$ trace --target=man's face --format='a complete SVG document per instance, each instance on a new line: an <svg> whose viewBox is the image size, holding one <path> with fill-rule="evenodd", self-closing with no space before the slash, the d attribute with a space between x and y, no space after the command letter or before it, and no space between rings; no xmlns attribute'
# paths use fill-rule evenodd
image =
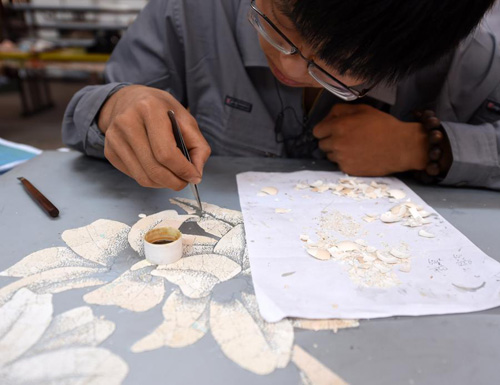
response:
<svg viewBox="0 0 500 385"><path fill-rule="evenodd" d="M266 57L272 72L277 79L282 83L291 87L303 87L322 88L322 86L318 83L309 75L306 61L301 58L300 55L285 55L270 44L259 34L259 39L261 47ZM256 0L256 5L299 49L305 57L314 58L314 53L301 37L289 18L282 13L276 3L276 0ZM345 75L341 76L334 68L330 67L320 59L314 59L315 63L320 66L326 71L348 86L361 85L362 81Z"/></svg>

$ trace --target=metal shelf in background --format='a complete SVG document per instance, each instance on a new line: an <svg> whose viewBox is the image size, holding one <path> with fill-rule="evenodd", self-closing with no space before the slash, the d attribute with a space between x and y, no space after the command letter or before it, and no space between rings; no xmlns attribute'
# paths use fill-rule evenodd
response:
<svg viewBox="0 0 500 385"><path fill-rule="evenodd" d="M73 47L82 48L86 48L91 47L94 43L94 39L90 39L66 38L60 38L44 37L43 40L45 40L49 41L53 43L58 47L63 48L75 48Z"/></svg>
<svg viewBox="0 0 500 385"><path fill-rule="evenodd" d="M122 5L110 6L90 6L60 5L47 5L21 4L6 4L6 8L16 11L45 12L81 12L102 13L125 14L139 13L144 8L142 7Z"/></svg>
<svg viewBox="0 0 500 385"><path fill-rule="evenodd" d="M99 23L77 22L59 22L55 23L39 23L32 27L39 30L41 29L58 30L121 30L125 30L130 26L123 24L107 24Z"/></svg>

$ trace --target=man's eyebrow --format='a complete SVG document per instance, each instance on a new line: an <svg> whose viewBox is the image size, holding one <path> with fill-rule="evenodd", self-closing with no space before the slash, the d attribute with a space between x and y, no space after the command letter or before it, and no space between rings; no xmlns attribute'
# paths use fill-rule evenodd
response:
<svg viewBox="0 0 500 385"><path fill-rule="evenodd" d="M294 28L288 27L282 24L277 16L276 12L275 11L275 6L274 2L272 2L271 7L271 11L274 18L279 26L286 30L291 31L295 31Z"/></svg>

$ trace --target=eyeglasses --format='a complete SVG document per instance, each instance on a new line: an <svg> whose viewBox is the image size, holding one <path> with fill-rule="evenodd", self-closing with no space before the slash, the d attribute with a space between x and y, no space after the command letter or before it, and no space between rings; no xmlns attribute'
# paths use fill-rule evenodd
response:
<svg viewBox="0 0 500 385"><path fill-rule="evenodd" d="M259 10L255 4L255 0L251 0L251 8L248 14L248 18L250 22L263 38L275 48L286 55L294 55L298 54L301 58L307 62L308 72L313 79L330 92L340 98L347 101L355 100L364 96L369 92L371 88L367 88L360 91L352 87L347 86L319 66L312 60L304 56L300 51L272 21L263 13Z"/></svg>

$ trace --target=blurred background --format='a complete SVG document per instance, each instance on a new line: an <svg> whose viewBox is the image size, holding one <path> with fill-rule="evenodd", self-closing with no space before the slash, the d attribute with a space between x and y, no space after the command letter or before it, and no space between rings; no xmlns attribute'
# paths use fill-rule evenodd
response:
<svg viewBox="0 0 500 385"><path fill-rule="evenodd" d="M112 51L127 28L146 4L146 0L0 0L0 173L2 162L2 156L11 141L33 146L39 149L57 149L63 146L61 139L60 128L65 108L74 93L85 85L102 83L104 66Z"/></svg>
<svg viewBox="0 0 500 385"><path fill-rule="evenodd" d="M120 38L145 5L148 0L0 0L0 174L17 162L33 156L40 151L62 148L60 129L65 108L74 93L85 85L102 83L105 64ZM495 29L500 28L500 11L488 15L487 23ZM34 147L16 146L16 142Z"/></svg>

